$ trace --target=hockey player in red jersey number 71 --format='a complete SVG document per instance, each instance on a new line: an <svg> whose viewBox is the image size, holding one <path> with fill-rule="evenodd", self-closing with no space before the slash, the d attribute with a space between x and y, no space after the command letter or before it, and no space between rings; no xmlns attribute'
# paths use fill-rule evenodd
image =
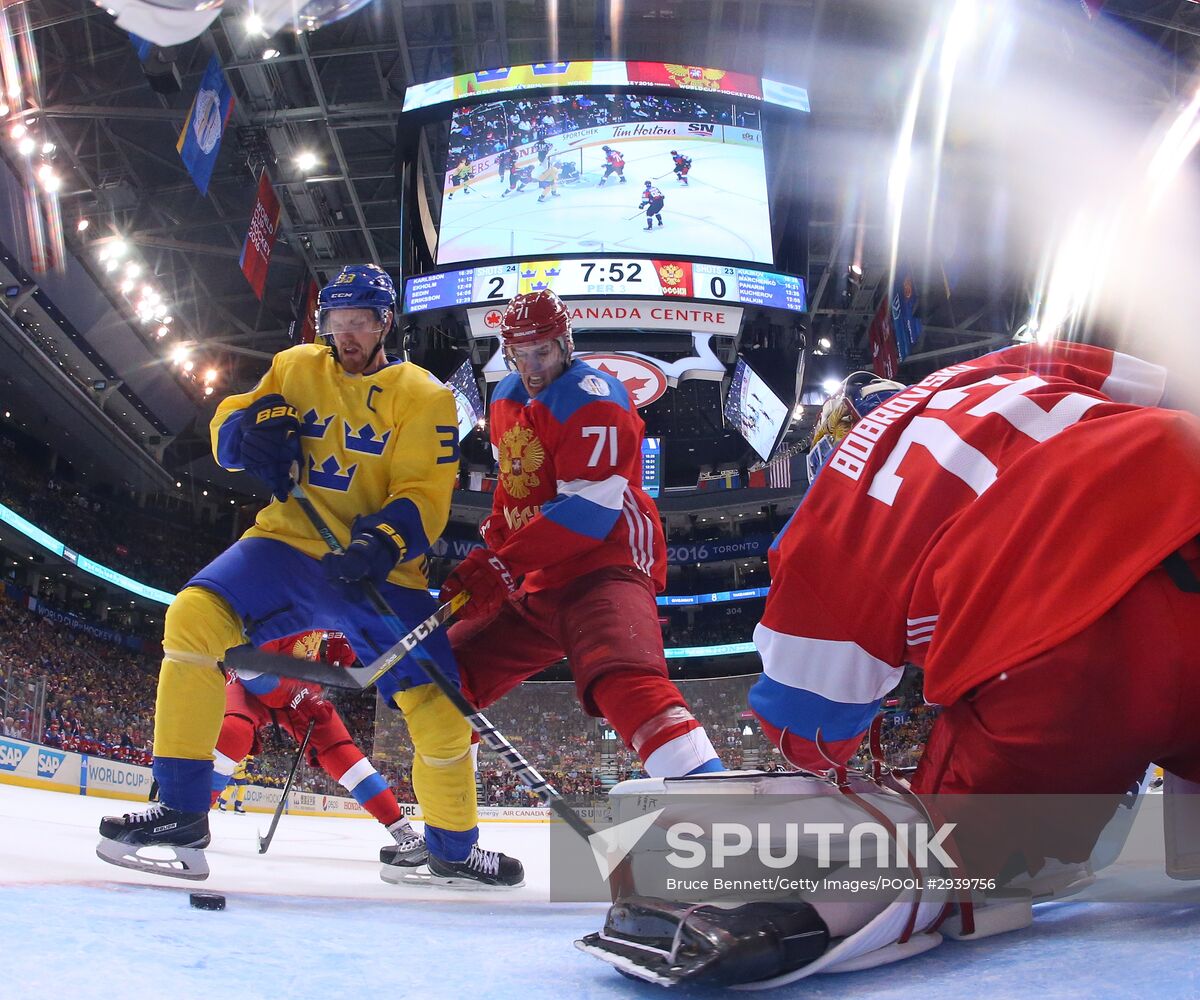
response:
<svg viewBox="0 0 1200 1000"><path fill-rule="evenodd" d="M549 290L516 296L506 309L501 322L502 346L512 371L498 386L491 402L489 426L501 469L492 512L480 528L486 547L474 550L449 576L439 598L444 602L463 589L472 595L449 634L467 694L482 710L516 686L566 656L574 677L578 699L589 715L606 718L654 777L723 769L707 735L668 676L654 595L665 587L665 543L657 509L640 485L642 423L621 381L571 357L573 346L568 311Z"/></svg>
<svg viewBox="0 0 1200 1000"><path fill-rule="evenodd" d="M1200 706L1200 544L1200 421L1192 414L1160 408L1166 372L1158 367L1093 345L1053 343L1017 346L942 370L907 388L858 372L827 402L816 431L809 468L820 473L770 552L771 589L755 639L765 670L750 692L750 704L767 734L795 766L819 771L850 758L906 662L923 668L925 698L943 707L911 785L917 793L1080 793L1098 796L1094 815L1078 806L1068 822L1025 824L1017 836L1001 815L960 815L964 852L981 845L981 828L1004 829L1005 843L992 843L977 860L997 874L1005 864L1034 874L1046 858L1084 862L1116 801L1155 761L1182 779L1200 782L1200 729L1184 706ZM961 797L980 808L995 808L996 795Z"/></svg>

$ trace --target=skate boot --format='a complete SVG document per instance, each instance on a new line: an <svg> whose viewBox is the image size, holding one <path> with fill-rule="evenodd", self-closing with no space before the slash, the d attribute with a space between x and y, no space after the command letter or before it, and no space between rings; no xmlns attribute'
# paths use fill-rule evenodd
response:
<svg viewBox="0 0 1200 1000"><path fill-rule="evenodd" d="M394 881L389 875L395 876L404 872L389 872L385 869L411 869L426 864L429 856L423 837L415 830L407 820L402 818L387 828L396 843L380 848L379 859L384 866L385 870L381 872L381 878L385 881Z"/></svg>
<svg viewBox="0 0 1200 1000"><path fill-rule="evenodd" d="M151 873L192 880L205 880L210 873L202 850L211 842L207 812L185 812L157 803L142 811L104 818L98 828L102 838L96 849L99 858L115 865ZM143 849L153 849L154 857L142 854Z"/></svg>
<svg viewBox="0 0 1200 1000"><path fill-rule="evenodd" d="M650 231L654 228L652 224L645 226L645 231Z"/></svg>
<svg viewBox="0 0 1200 1000"><path fill-rule="evenodd" d="M428 862L429 884L446 886L451 888L500 890L524 886L524 873L522 863L499 852L482 850L475 844L466 860L461 862L446 861L430 855Z"/></svg>
<svg viewBox="0 0 1200 1000"><path fill-rule="evenodd" d="M234 813L240 815L245 815L247 814L243 804L240 800L234 803Z"/></svg>
<svg viewBox="0 0 1200 1000"><path fill-rule="evenodd" d="M218 809L223 812L227 811L227 806L226 801L222 799L218 799L216 803Z"/></svg>
<svg viewBox="0 0 1200 1000"><path fill-rule="evenodd" d="M551 194L554 198L561 197L560 193L556 191L552 191Z"/></svg>

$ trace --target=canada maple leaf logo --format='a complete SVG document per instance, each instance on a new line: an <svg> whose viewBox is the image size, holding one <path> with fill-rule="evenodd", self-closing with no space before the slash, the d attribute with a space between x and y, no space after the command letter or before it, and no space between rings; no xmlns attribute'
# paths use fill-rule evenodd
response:
<svg viewBox="0 0 1200 1000"><path fill-rule="evenodd" d="M630 377L621 377L618 372L610 368L606 364L600 363L599 370L620 380L630 396L636 399L639 393L650 381L650 379Z"/></svg>

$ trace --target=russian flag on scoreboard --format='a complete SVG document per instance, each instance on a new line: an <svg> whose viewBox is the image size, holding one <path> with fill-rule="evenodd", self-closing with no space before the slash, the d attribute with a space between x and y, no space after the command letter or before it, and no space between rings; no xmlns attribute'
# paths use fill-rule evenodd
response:
<svg viewBox="0 0 1200 1000"><path fill-rule="evenodd" d="M177 150L190 175L202 194L206 194L219 151L224 130L233 109L234 96L223 75L218 57L214 55L210 61L177 142Z"/></svg>

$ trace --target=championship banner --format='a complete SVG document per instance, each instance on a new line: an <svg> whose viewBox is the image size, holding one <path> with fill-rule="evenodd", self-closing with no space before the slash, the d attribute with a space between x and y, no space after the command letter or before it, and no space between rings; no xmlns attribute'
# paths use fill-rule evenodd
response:
<svg viewBox="0 0 1200 1000"><path fill-rule="evenodd" d="M892 287L891 306L891 320L898 352L901 359L907 358L918 342L922 331L922 322L916 315L919 305L919 300L911 272L898 270L896 283Z"/></svg>
<svg viewBox="0 0 1200 1000"><path fill-rule="evenodd" d="M177 142L177 150L185 166L202 195L206 195L219 152L224 130L231 114L234 102L233 93L224 77L218 57L214 55L210 61Z"/></svg>
<svg viewBox="0 0 1200 1000"><path fill-rule="evenodd" d="M291 323L293 344L314 343L316 339L316 311L319 293L317 282L305 276L301 280L301 286L298 290L298 319Z"/></svg>
<svg viewBox="0 0 1200 1000"><path fill-rule="evenodd" d="M276 240L280 211L280 205L271 185L265 169L260 176L256 201L245 238L239 263L242 270L258 299L262 301L272 251Z"/></svg>
<svg viewBox="0 0 1200 1000"><path fill-rule="evenodd" d="M891 320L891 307L889 299L885 297L872 320L868 330L872 359L872 366L876 374L884 378L895 379L899 368L900 360Z"/></svg>
<svg viewBox="0 0 1200 1000"><path fill-rule="evenodd" d="M664 86L759 99L763 97L761 79L747 74L711 68L681 64L645 62L627 62L626 69L629 85Z"/></svg>

